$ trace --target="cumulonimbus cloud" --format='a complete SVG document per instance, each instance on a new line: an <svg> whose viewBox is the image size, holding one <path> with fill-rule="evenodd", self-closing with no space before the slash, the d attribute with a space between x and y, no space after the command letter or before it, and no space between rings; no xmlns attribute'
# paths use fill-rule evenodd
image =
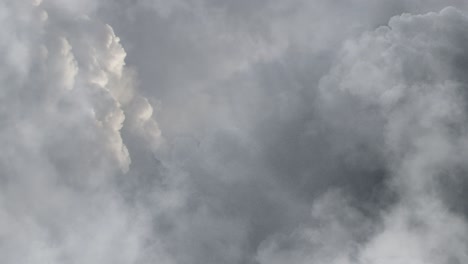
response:
<svg viewBox="0 0 468 264"><path fill-rule="evenodd" d="M2 60L1 67L1 139L2 144L1 163L1 221L0 230L2 263L134 263L144 258L146 224L141 212L127 206L118 192L118 176L123 175L128 171L131 160L121 136L121 131L125 118L132 119L125 123L140 134L149 133L152 141L157 141L160 135L156 123L148 133L145 127L152 122L150 105L142 104L137 108L130 106L141 97L132 93L133 89L131 78L124 66L125 52L110 26L83 16L70 16L52 8L44 7L40 1L7 1L0 3L0 19L3 26L0 47Z"/></svg>
<svg viewBox="0 0 468 264"><path fill-rule="evenodd" d="M6 0L0 4L0 143L0 254L2 263L262 263L328 263L343 264L420 263L467 263L466 178L466 71L468 23L464 2L450 1L459 8L440 9L443 5L434 1L394 1L394 6L382 1L251 1L133 1L73 1L65 0L21 1ZM401 14L404 10L422 14ZM365 15L362 8L375 11Z"/></svg>
<svg viewBox="0 0 468 264"><path fill-rule="evenodd" d="M462 181L464 175L458 172L466 170L465 159L467 134L463 127L466 120L466 95L464 78L458 74L459 61L466 52L460 36L466 36L468 32L464 29L468 22L466 14L453 8L447 8L439 12L420 15L406 14L392 18L388 25L365 34L357 40L347 42L341 52L341 58L327 75L322 78L320 87L323 103L328 110L336 108L339 96L356 97L384 120L383 140L385 165L390 175L387 184L398 197L392 206L380 211L376 221L366 217L352 205L346 204L346 197L332 192L316 202L312 211L311 226L295 231L294 235L270 240L258 256L261 263L282 263L293 258L293 263L460 263L466 262L467 226L464 212L453 210L454 206L445 198L451 194L453 186L446 186L446 181ZM290 245L283 250L282 244Z"/></svg>

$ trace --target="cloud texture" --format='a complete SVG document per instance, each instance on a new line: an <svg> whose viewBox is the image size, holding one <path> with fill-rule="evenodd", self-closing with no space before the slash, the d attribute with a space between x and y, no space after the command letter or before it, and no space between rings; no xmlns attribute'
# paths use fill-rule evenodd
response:
<svg viewBox="0 0 468 264"><path fill-rule="evenodd" d="M468 262L468 212L466 208L468 141L467 116L468 6L464 1L302 1L252 0L226 1L210 0L74 1L66 0L20 1L6 0L0 3L0 124L0 255L3 263L123 263L202 264L218 263L273 264L277 263L388 264L408 263L455 264Z"/></svg>

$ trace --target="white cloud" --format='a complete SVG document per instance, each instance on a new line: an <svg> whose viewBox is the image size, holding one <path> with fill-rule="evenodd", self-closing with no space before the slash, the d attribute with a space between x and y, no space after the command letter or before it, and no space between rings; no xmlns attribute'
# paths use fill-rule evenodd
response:
<svg viewBox="0 0 468 264"><path fill-rule="evenodd" d="M149 226L143 211L128 206L118 191L117 178L128 170L130 158L120 132L125 118L125 105L133 101L132 93L122 91L133 89L124 65L125 53L111 27L91 19L67 17L45 7L38 2L31 5L10 1L0 4L1 20L4 28L0 48L2 58L0 84L2 88L0 141L2 145L0 212L2 216L0 227L1 240L0 253L3 263L134 263L152 255L153 247L145 245L150 238L146 235ZM146 131L145 124L153 122L149 105L141 109L135 109L130 117L144 115L144 120L138 120L141 131ZM157 125L153 124L151 132L154 136L147 140L159 140Z"/></svg>

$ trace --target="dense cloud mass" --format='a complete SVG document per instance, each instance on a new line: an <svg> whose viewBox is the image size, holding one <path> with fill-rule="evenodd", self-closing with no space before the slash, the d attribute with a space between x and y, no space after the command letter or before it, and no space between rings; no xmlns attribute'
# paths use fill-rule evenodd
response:
<svg viewBox="0 0 468 264"><path fill-rule="evenodd" d="M160 264L308 264L468 264L468 164L468 45L468 3L463 0L398 0L394 1L344 0L195 0L101 0L1 0L0 5L0 141L0 263L97 264Z"/></svg>

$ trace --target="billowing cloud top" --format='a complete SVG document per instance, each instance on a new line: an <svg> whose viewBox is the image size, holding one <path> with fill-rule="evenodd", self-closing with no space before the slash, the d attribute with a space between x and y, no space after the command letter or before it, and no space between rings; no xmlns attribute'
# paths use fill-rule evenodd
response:
<svg viewBox="0 0 468 264"><path fill-rule="evenodd" d="M0 263L179 264L274 264L278 263L357 264L447 264L468 263L468 212L466 208L468 143L468 101L466 72L468 65L468 5L463 1L374 1L362 0L344 1L306 0L172 1L148 0L137 1L5 0L0 3L0 147Z"/></svg>

